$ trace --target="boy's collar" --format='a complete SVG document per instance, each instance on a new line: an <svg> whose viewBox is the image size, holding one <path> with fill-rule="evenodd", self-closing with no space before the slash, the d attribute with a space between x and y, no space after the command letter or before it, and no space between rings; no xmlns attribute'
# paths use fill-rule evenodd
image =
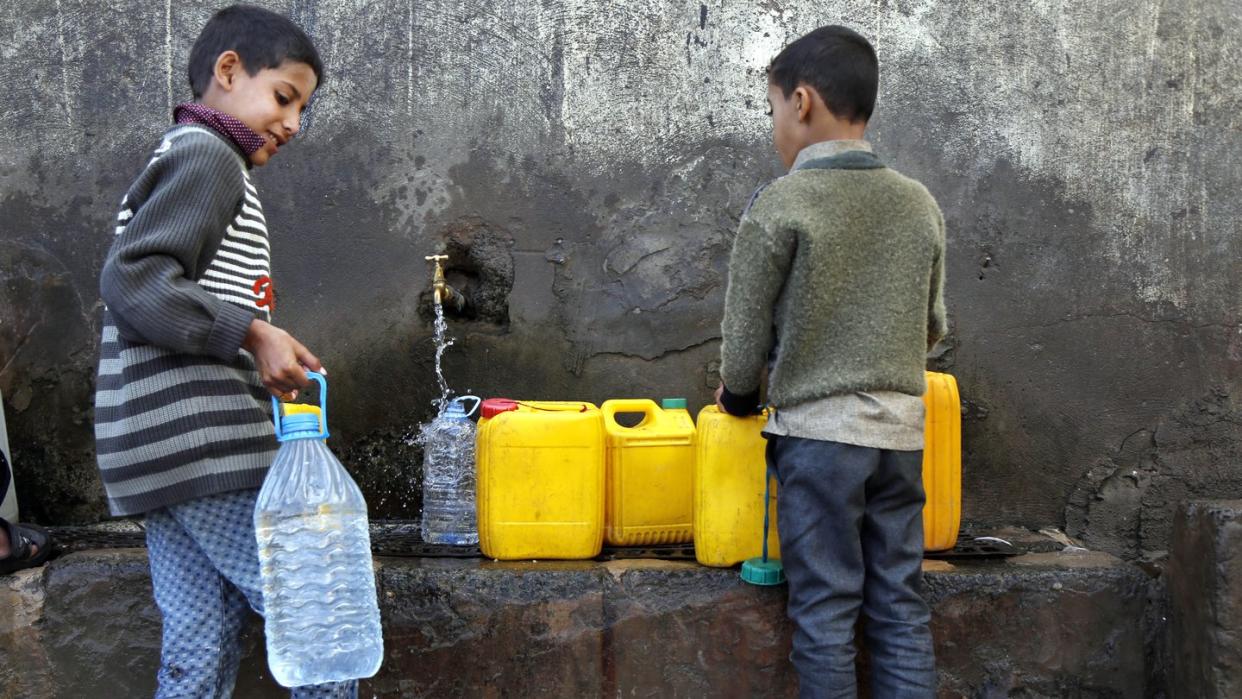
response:
<svg viewBox="0 0 1242 699"><path fill-rule="evenodd" d="M823 141L811 144L802 149L796 157L789 172L796 170L803 164L811 160L827 158L849 151L862 151L872 153L872 146L868 141L859 139L843 139Z"/></svg>
<svg viewBox="0 0 1242 699"><path fill-rule="evenodd" d="M209 127L223 136L240 150L249 163L249 156L260 149L266 144L266 140L235 117L224 112L210 108L200 103L191 102L178 105L174 110L173 118L176 124L197 124Z"/></svg>

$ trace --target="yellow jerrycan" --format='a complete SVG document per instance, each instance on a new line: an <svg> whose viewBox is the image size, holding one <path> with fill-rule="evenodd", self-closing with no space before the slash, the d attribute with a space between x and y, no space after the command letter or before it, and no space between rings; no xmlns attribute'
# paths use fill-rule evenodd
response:
<svg viewBox="0 0 1242 699"><path fill-rule="evenodd" d="M602 414L594 404L580 402L545 402L490 399L482 403L477 440L477 506L480 548L486 557L504 560L563 559L590 559L601 552L604 527L604 438Z"/></svg>
<svg viewBox="0 0 1242 699"><path fill-rule="evenodd" d="M698 416L695 449L696 456L694 490L694 543L697 561L705 566L728 567L762 555L765 484L767 476L765 453L767 441L760 435L767 419L766 414L739 418L720 412L714 404L701 409ZM780 558L779 539L776 523L776 484L774 478L770 494L771 524L768 536L768 557Z"/></svg>
<svg viewBox="0 0 1242 699"><path fill-rule="evenodd" d="M955 546L960 526L961 504L961 414L960 399L956 380L952 375L934 372L926 372L927 388L923 398L925 405L925 438L923 462L923 480L926 502L923 512L925 550L930 551L950 550Z"/></svg>
<svg viewBox="0 0 1242 699"><path fill-rule="evenodd" d="M606 444L606 475L605 542L614 546L630 546L685 543L693 540L693 482L695 459L695 426L685 407L685 399L666 399L661 406L648 399L614 399L602 403ZM617 414L642 414L642 420L629 428L617 422Z"/></svg>
<svg viewBox="0 0 1242 699"><path fill-rule="evenodd" d="M714 405L703 408L698 417L696 444L695 491L695 555L702 565L726 567L760 555L762 532L766 440L761 436L766 416L738 418L719 412ZM961 504L961 422L960 399L955 378L948 374L926 371L927 389L923 398L926 407L923 475L926 503L923 511L925 551L938 551L954 548L960 528ZM780 558L776 527L776 482L772 483L772 527L769 533L769 557Z"/></svg>

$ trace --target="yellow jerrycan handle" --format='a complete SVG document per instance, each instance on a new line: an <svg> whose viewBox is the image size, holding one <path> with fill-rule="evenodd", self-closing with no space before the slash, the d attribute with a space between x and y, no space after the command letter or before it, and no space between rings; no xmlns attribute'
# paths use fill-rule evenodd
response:
<svg viewBox="0 0 1242 699"><path fill-rule="evenodd" d="M602 410L606 424L614 425L626 429L641 427L655 420L659 406L651 399L613 399L605 402L602 406ZM642 421L631 428L627 428L616 421L617 413L641 413L645 416Z"/></svg>

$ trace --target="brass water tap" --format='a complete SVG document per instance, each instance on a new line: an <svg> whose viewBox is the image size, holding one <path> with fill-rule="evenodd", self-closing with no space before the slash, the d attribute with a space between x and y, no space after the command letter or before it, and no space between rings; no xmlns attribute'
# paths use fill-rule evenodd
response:
<svg viewBox="0 0 1242 699"><path fill-rule="evenodd" d="M433 284L434 300L436 304L443 306L446 302L454 311L461 312L465 306L465 297L446 282L442 262L448 259L448 255L425 256L425 260L434 262Z"/></svg>
<svg viewBox="0 0 1242 699"><path fill-rule="evenodd" d="M447 286L445 279L442 265L442 261L448 259L448 255L433 255L424 257L428 261L433 261L435 266L434 270L433 279L434 300L436 304L442 304L445 289Z"/></svg>

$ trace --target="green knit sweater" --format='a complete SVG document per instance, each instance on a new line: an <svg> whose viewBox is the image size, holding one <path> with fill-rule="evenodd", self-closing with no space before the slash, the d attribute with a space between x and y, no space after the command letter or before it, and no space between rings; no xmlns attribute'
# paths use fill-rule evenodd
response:
<svg viewBox="0 0 1242 699"><path fill-rule="evenodd" d="M763 189L742 218L731 255L724 313L721 377L728 391L736 395L757 392L764 366L771 360L767 397L774 407L790 406L840 393L891 390L920 396L925 390L925 354L930 344L944 336L947 329L943 294L945 234L943 217L933 198L923 185L884 166L869 153L852 151L806 164Z"/></svg>

